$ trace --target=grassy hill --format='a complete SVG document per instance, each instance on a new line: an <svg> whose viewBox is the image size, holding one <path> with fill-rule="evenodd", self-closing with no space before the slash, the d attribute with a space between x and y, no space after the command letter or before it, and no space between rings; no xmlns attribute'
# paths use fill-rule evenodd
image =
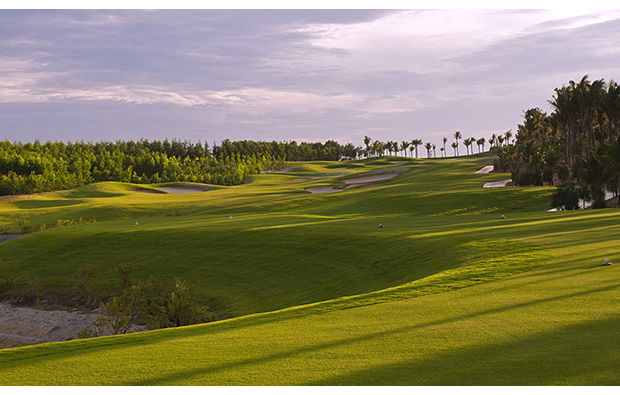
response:
<svg viewBox="0 0 620 395"><path fill-rule="evenodd" d="M291 163L288 172L254 176L241 186L211 188L199 194L137 193L138 186L113 183L94 184L69 191L0 199L0 223L8 223L17 231L19 218L27 218L36 230L45 222L47 229L0 244L0 256L6 269L21 276L38 275L45 290L58 293L71 286L71 277L81 265L97 265L101 270L95 286L102 292L118 285L114 272L119 263L131 263L139 279L155 274L184 278L221 317L232 317L214 323L121 336L40 345L0 351L0 384L233 385L532 385L565 384L618 385L617 312L619 275L614 267L600 267L604 257L618 260L615 243L620 233L617 209L549 213L550 188L482 188L483 183L509 178L506 174L475 174L490 158L482 154L470 158L425 160L387 158L347 163ZM362 175L398 172L392 179L328 194L309 194L305 187L328 185L344 188L344 180ZM58 219L77 219L96 219L96 223L54 227Z"/></svg>

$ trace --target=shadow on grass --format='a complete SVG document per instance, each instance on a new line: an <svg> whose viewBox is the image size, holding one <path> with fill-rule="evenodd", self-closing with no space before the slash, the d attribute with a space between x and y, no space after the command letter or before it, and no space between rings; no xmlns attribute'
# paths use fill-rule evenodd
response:
<svg viewBox="0 0 620 395"><path fill-rule="evenodd" d="M304 383L304 385L420 385L431 386L438 385L447 386L492 385L497 386L566 385L620 385L620 377L617 372L620 365L620 348L617 340L620 317L613 318L573 325L507 342L450 351L429 358L413 358L407 361L380 365L346 374Z"/></svg>
<svg viewBox="0 0 620 395"><path fill-rule="evenodd" d="M304 384L307 385L460 385L514 384L529 385L537 383L553 383L574 376L578 370L593 372L592 365L598 361L602 364L611 356L617 356L615 346L613 351L605 349L608 340L616 343L620 318L614 318L562 329L556 334L544 334L506 344L458 351L440 357L419 362L414 360L352 373L347 375ZM620 283L611 286L531 301L433 321L421 324L405 326L360 336L297 348L258 357L182 370L165 375L126 382L120 385L165 385L196 380L202 382L208 381L208 375L229 371L295 357L304 354L355 344L411 331L536 305L620 288ZM586 341L583 347L578 347L574 344L567 349L566 339L576 339L590 331L602 340L595 342L597 350L591 350L587 355L579 357L584 349L592 345L592 341ZM573 358L581 358L579 366L569 367ZM620 379L610 375L610 383L620 383ZM553 367L541 370L540 365L551 363ZM548 374L543 371L555 368L555 374ZM523 370L521 374L514 371L517 367ZM426 376L419 374L421 370L428 372ZM497 373L486 376L486 371ZM538 381L531 379L538 374ZM480 359L482 354L488 359ZM455 377L449 378L451 371Z"/></svg>
<svg viewBox="0 0 620 395"><path fill-rule="evenodd" d="M43 208L62 207L76 205L81 204L85 202L85 200L77 199L48 199L44 200L32 199L27 200L19 200L12 202L17 208L26 210L27 209L38 209Z"/></svg>

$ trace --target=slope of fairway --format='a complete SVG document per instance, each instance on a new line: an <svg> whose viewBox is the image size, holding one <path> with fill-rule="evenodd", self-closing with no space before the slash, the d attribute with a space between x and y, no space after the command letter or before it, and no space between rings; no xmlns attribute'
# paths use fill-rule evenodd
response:
<svg viewBox="0 0 620 395"><path fill-rule="evenodd" d="M604 256L618 261L616 241L620 235L620 218L616 210L546 213L550 188L513 188L482 190L483 183L506 178L501 174L474 174L481 166L475 159L410 161L391 165L385 158L383 168L406 166L408 170L389 180L327 196L303 192L308 186L339 185L343 180L375 171L371 161L354 163L349 174L293 181L301 175L344 172L330 163L302 164L287 173L253 177L247 185L182 196L110 192L118 196L95 196L95 191L72 197L72 191L37 197L13 198L0 202L1 215L13 219L27 214L33 225L63 215L87 212L104 218L96 223L41 231L0 245L0 256L10 270L36 271L49 281L46 287L62 287L78 262L95 261L102 267L101 289L114 285L113 268L122 261L137 263L137 274L168 273L185 277L206 297L212 298L225 313L241 317L202 325L121 336L40 345L0 351L0 384L233 385L534 385L564 384L619 385L620 351L617 338L620 273L614 267L600 267ZM59 203L43 205L48 198Z"/></svg>

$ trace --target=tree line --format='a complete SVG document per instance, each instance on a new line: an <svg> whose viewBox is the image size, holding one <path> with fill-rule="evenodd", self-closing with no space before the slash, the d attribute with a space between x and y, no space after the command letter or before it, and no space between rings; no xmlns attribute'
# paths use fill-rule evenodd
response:
<svg viewBox="0 0 620 395"><path fill-rule="evenodd" d="M205 144L176 140L150 141L142 139L138 141L126 141L87 143L40 142L28 143L0 141L0 195L27 194L66 189L101 181L114 181L138 183L195 182L222 185L239 185L246 175L256 174L283 166L286 156L284 148L281 144L224 141L221 146L215 146L211 149Z"/></svg>
<svg viewBox="0 0 620 395"><path fill-rule="evenodd" d="M349 143L342 145L333 140L312 143L291 141L231 141L227 139L211 147L206 143L175 140L149 140L105 142L40 142L28 143L0 141L0 195L28 194L67 189L95 182L112 181L139 183L192 182L220 185L239 185L245 176L280 168L288 161L335 161L345 159L357 159L402 153L406 156L408 151L418 157L418 147L423 146L427 151L427 157L436 157L436 145L417 139L402 142L373 140L365 135L363 147ZM487 139L463 138L460 131L454 133L455 140L452 144L455 156L459 156L458 146L461 139L467 150L467 154L474 153L474 144L478 145L478 152L484 151ZM509 139L510 130L506 136L494 135L489 139L490 147L499 146ZM448 139L444 137L440 151L445 158Z"/></svg>
<svg viewBox="0 0 620 395"><path fill-rule="evenodd" d="M499 150L495 168L501 171L511 172L512 178L516 185L558 185L558 190L554 196L554 204L575 208L578 198L593 201L593 207L606 207L605 192L613 192L617 197L620 191L620 87L612 79L608 84L603 79L590 81L587 74L579 82L571 81L560 88L555 88L555 93L549 103L553 111L549 114L538 108L532 108L524 111L524 121L518 128L515 143Z"/></svg>
<svg viewBox="0 0 620 395"><path fill-rule="evenodd" d="M416 158L418 158L418 147L422 146L427 151L427 158L433 158L437 157L437 148L436 144L429 142L424 143L421 139L404 140L400 142L390 140L383 142L379 140L374 140L368 136L364 136L364 142L365 148L358 147L359 156L372 157L387 155L399 155L413 157L414 153ZM477 139L475 137L463 138L462 132L458 131L453 133L454 141L450 143L455 157L460 156L459 147L459 142L466 147L466 155L474 155L474 146L477 146L478 153L485 152L485 143L489 142L489 149L500 147L509 143L513 135L511 130L504 133L492 134L488 141L485 137ZM439 147L441 157L446 157L448 152L446 145L449 141L447 137L442 137L441 141L443 146Z"/></svg>

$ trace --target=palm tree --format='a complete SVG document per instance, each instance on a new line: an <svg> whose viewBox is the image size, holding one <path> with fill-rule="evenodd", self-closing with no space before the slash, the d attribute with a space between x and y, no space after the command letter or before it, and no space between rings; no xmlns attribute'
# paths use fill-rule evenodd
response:
<svg viewBox="0 0 620 395"><path fill-rule="evenodd" d="M410 146L410 142L408 141L401 141L401 151L403 151L406 158L406 155L407 157L406 151L409 146Z"/></svg>
<svg viewBox="0 0 620 395"><path fill-rule="evenodd" d="M423 146L427 149L427 158L430 158L430 153L432 148L432 144L428 142Z"/></svg>
<svg viewBox="0 0 620 395"><path fill-rule="evenodd" d="M366 136L364 138L364 143L366 146L366 150L369 154L371 150L370 144L372 141L372 139L370 137Z"/></svg>
<svg viewBox="0 0 620 395"><path fill-rule="evenodd" d="M468 156L469 154L469 149L471 145L472 144L474 139L470 137L470 138L465 139L464 138L463 143L466 147L466 150Z"/></svg>
<svg viewBox="0 0 620 395"><path fill-rule="evenodd" d="M477 146L478 144L479 154L481 151L481 146L482 148L482 152L484 152L484 145L486 141L485 138L481 138L477 140L476 139Z"/></svg>
<svg viewBox="0 0 620 395"><path fill-rule="evenodd" d="M492 134L489 140L490 148L491 150L493 147L496 143L496 135L494 134Z"/></svg>
<svg viewBox="0 0 620 395"><path fill-rule="evenodd" d="M436 145L434 144L432 144L433 156L434 157L436 157Z"/></svg>
<svg viewBox="0 0 620 395"><path fill-rule="evenodd" d="M413 139L411 143L415 148L416 158L418 158L418 146L422 145L422 140L420 139Z"/></svg>
<svg viewBox="0 0 620 395"><path fill-rule="evenodd" d="M454 155L457 156L457 152L458 144L455 142L454 141L451 145L454 150Z"/></svg>
<svg viewBox="0 0 620 395"><path fill-rule="evenodd" d="M502 135L498 135L496 138L497 144L499 146L503 146L504 138Z"/></svg>
<svg viewBox="0 0 620 395"><path fill-rule="evenodd" d="M448 140L448 138L444 137L442 139L443 146L443 150L442 150L443 152L444 158L446 154L445 151L445 146Z"/></svg>
<svg viewBox="0 0 620 395"><path fill-rule="evenodd" d="M442 155L442 157L445 157L446 153L445 155L445 149L444 147L440 147L440 151Z"/></svg>
<svg viewBox="0 0 620 395"><path fill-rule="evenodd" d="M458 143L460 138L461 140L462 136L462 135L460 131L456 131L454 134L454 136L456 143L456 156L460 156L458 154Z"/></svg>
<svg viewBox="0 0 620 395"><path fill-rule="evenodd" d="M507 146L508 145L510 144L510 140L513 135L511 129L507 131L504 134Z"/></svg>
<svg viewBox="0 0 620 395"><path fill-rule="evenodd" d="M377 155L381 156L383 153L383 145L384 145L381 141L377 140L376 139L373 143L373 145L372 149L375 155Z"/></svg>

